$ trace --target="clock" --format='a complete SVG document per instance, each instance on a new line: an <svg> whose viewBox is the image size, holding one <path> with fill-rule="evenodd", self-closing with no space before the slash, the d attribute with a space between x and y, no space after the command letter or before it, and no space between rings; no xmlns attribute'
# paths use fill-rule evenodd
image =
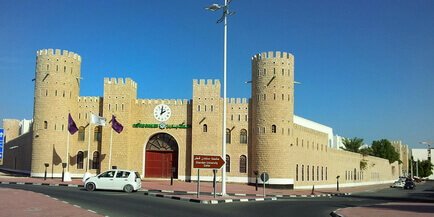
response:
<svg viewBox="0 0 434 217"><path fill-rule="evenodd" d="M158 104L154 109L154 115L155 119L161 122L165 122L166 121L170 118L171 114L171 110L169 106L165 104Z"/></svg>

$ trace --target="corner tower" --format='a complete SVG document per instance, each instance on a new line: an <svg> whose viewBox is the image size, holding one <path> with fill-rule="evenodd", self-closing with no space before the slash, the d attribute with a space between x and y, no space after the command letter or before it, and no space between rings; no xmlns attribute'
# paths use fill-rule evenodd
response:
<svg viewBox="0 0 434 217"><path fill-rule="evenodd" d="M293 179L290 170L289 160L291 156L290 147L293 142L292 136L293 130L294 96L294 58L292 54L284 52L270 52L258 54L252 57L252 94L251 98L252 106L252 148L251 167L250 175L257 171L260 173L267 172L270 177L269 183L273 185L283 185L291 187L293 184Z"/></svg>
<svg viewBox="0 0 434 217"><path fill-rule="evenodd" d="M34 120L32 150L32 155L31 176L38 177L44 177L45 163L49 163L49 171L53 171L54 176L60 176L62 169L61 163L66 161L66 148L68 132L68 112L76 119L78 104L78 100L80 85L80 77L81 57L73 52L49 49L45 49L37 51L35 78L34 105L34 111L33 118ZM71 143L70 148L72 145L72 138L70 138Z"/></svg>

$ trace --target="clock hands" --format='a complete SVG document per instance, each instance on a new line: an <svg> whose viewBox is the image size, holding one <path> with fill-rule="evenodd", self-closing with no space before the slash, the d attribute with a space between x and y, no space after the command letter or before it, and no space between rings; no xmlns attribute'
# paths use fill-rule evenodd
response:
<svg viewBox="0 0 434 217"><path fill-rule="evenodd" d="M163 106L161 106L161 110L160 115L161 115L167 111L165 110L164 110Z"/></svg>

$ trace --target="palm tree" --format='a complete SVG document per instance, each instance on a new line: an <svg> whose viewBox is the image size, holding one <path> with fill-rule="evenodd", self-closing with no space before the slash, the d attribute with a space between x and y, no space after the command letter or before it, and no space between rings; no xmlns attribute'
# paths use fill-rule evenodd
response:
<svg viewBox="0 0 434 217"><path fill-rule="evenodd" d="M358 153L360 152L360 148L363 144L363 140L364 139L355 137L351 139L344 138L343 141L343 143L345 147L341 149L348 151Z"/></svg>

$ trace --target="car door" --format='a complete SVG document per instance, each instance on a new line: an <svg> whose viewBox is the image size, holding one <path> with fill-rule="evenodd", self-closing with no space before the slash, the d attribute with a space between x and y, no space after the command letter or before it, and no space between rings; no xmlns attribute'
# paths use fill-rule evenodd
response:
<svg viewBox="0 0 434 217"><path fill-rule="evenodd" d="M127 184L129 183L128 176L129 178L130 172L128 171L118 171L115 178L115 188L118 190L123 190L123 187Z"/></svg>
<svg viewBox="0 0 434 217"><path fill-rule="evenodd" d="M114 185L114 178L116 171L112 170L111 170L103 173L98 176L97 188L102 189L112 189Z"/></svg>

